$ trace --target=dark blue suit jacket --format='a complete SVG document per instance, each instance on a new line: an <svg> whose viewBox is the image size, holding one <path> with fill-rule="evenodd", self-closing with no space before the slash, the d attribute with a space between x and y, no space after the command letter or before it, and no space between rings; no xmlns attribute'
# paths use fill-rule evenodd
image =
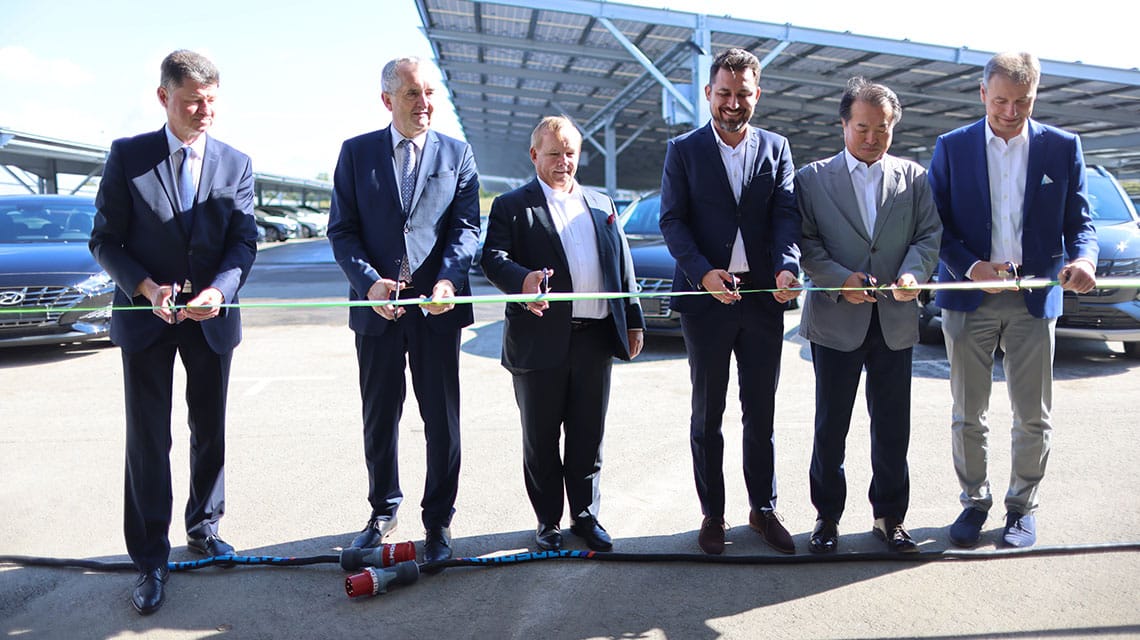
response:
<svg viewBox="0 0 1140 640"><path fill-rule="evenodd" d="M701 277L714 268L727 269L738 228L741 233L754 287L775 288L775 274L785 270L798 275L801 220L794 192L794 168L789 146L785 137L754 127L744 144L755 145L746 158L754 159L746 171L739 205L735 200L710 122L705 126L673 139L668 143L662 181L660 226L669 250L678 263L672 291L701 291ZM681 313L703 311L716 301L710 296L677 296L671 305ZM764 296L775 312L784 308L770 296Z"/></svg>
<svg viewBox="0 0 1140 640"><path fill-rule="evenodd" d="M350 300L366 300L368 290L378 278L398 279L400 261L407 251L416 295L430 295L435 284L444 278L452 282L458 295L469 295L468 271L478 242L479 224L479 184L473 155L469 144L429 130L418 164L418 174L410 217L405 220L394 172L390 127L344 141L335 172L328 236L336 260L350 281ZM379 336L391 324L369 307L350 308L350 326L356 333ZM473 322L472 306L463 304L446 313L426 317L430 326L442 330L456 330Z"/></svg>
<svg viewBox="0 0 1140 640"><path fill-rule="evenodd" d="M151 306L144 296L132 297L139 284L148 276L160 284L183 283L188 277L197 292L213 286L222 292L226 303L238 303L238 291L246 279L256 256L257 229L253 213L254 181L249 157L212 137L207 137L191 232L187 235L177 210L176 173L164 129L112 142L96 200L97 212L90 242L91 253L117 284L114 306ZM152 313L140 311L114 312L111 328L112 341L127 351L138 351L154 343L169 325ZM230 352L241 340L240 309L225 307L217 317L201 322L203 334L215 353Z"/></svg>
<svg viewBox="0 0 1140 640"><path fill-rule="evenodd" d="M549 210L542 187L536 179L526 185L496 198L492 206L481 263L487 278L499 289L510 294L521 293L523 281L531 271L549 267L555 271L549 283L552 291L570 292L574 290L566 255ZM564 363L570 346L572 301L552 302L541 318L533 315L523 303L507 303L501 364L513 373L549 368ZM637 292L637 286L628 245L617 220L614 202L604 195L580 186L594 222L605 292ZM614 335L614 356L629 361L628 329L644 329L644 320L638 298L608 300Z"/></svg>
<svg viewBox="0 0 1140 640"><path fill-rule="evenodd" d="M1030 120L1029 125L1029 157L1023 209L1022 246L1023 255L1022 274L1054 280L1065 263L1078 258L1088 258L1095 266L1099 251L1088 207L1085 168L1080 141L1077 135ZM940 253L939 282L966 281L966 273L976 261L990 261L992 216L985 139L984 120L944 134L938 138L928 174L933 197L944 226ZM1062 313L1062 289L1055 286L1025 290L1027 310L1037 318L1056 318ZM978 308L985 294L982 290L937 291L936 302L942 308L960 311L972 311Z"/></svg>

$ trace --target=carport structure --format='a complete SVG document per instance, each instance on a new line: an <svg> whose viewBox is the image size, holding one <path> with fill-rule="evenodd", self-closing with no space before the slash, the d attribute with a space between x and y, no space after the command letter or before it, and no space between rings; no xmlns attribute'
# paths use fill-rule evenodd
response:
<svg viewBox="0 0 1140 640"><path fill-rule="evenodd" d="M459 118L483 176L517 184L534 174L528 155L530 131L542 116L560 114L570 117L585 135L579 180L609 190L649 190L659 187L666 140L709 119L703 91L713 56L729 46L750 50L762 61L761 98L752 122L788 137L798 165L834 154L842 148L836 109L847 79L858 74L892 87L905 105L892 152L926 163L938 135L979 118L984 112L977 93L982 67L993 53L748 20L588 0L415 0L427 36L442 70ZM1088 163L1103 164L1122 177L1140 177L1140 71L1045 60L1035 118L1081 134Z"/></svg>

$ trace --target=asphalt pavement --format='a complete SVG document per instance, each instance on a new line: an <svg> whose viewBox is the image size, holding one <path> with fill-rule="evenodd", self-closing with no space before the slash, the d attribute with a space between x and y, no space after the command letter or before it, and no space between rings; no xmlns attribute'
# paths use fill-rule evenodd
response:
<svg viewBox="0 0 1140 640"><path fill-rule="evenodd" d="M349 600L339 566L209 568L172 575L166 605L152 617L139 617L128 604L134 574L0 565L0 633L6 638L902 638L1047 638L1140 637L1140 552L1067 554L925 564L877 561L784 566L559 559L493 567L453 568L372 598ZM344 307L247 309L244 341L235 353L230 391L226 514L220 534L245 554L275 556L335 554L363 526L368 515L354 346ZM0 350L0 554L125 561L122 533L123 401L119 352L108 346ZM1140 447L1133 409L1140 384L1140 362L1126 359L1119 344L1059 340L1057 349L1053 449L1038 516L1040 547L1140 541ZM618 552L695 554L700 513L694 490L688 442L689 382L683 342L652 338L636 362L615 364L606 438L600 520L614 537ZM476 308L477 322L464 332L461 358L463 469L452 533L457 556L476 556L534 550L534 518L523 487L519 420L508 373L499 365L502 308L489 305ZM946 528L960 510L950 453L948 367L941 346L920 346L915 349L909 528L928 554L950 549ZM807 344L796 335L798 312L788 312L776 422L779 510L803 555L814 519L807 484L815 389ZM243 302L337 302L348 288L323 239L264 247L243 293ZM881 550L870 532L868 420L861 394L848 440L848 505L840 529L840 554ZM732 390L725 419L729 557L776 556L750 529L740 461L740 407ZM424 470L423 429L410 392L401 426L400 468L405 497L393 541L422 540L419 510ZM177 365L172 458L174 477L173 561L196 558L185 549L181 513L187 490L188 457L181 369ZM1009 405L999 369L991 404L991 477L996 495L1004 494L1009 466ZM986 525L980 553L995 549L1003 518L997 506ZM563 521L568 549L586 549ZM475 293L492 293L489 283L477 277Z"/></svg>

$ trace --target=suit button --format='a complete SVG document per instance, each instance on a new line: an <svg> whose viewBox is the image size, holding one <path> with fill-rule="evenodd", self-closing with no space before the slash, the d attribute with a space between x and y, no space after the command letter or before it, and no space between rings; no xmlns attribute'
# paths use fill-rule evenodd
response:
<svg viewBox="0 0 1140 640"><path fill-rule="evenodd" d="M406 234L410 233L411 229L410 230L410 225L405 225L404 229L403 230L405 234Z"/></svg>
<svg viewBox="0 0 1140 640"><path fill-rule="evenodd" d="M878 251L877 247L872 247L870 250L871 253L875 253Z"/></svg>

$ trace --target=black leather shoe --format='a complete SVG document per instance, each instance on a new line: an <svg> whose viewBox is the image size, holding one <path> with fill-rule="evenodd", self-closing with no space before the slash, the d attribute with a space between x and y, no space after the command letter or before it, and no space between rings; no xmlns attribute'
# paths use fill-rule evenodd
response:
<svg viewBox="0 0 1140 640"><path fill-rule="evenodd" d="M452 551L450 546L451 538L450 532L448 527L433 527L425 530L425 539L423 545L423 561L426 563L432 563L445 561L452 558Z"/></svg>
<svg viewBox="0 0 1140 640"><path fill-rule="evenodd" d="M766 543L777 551L787 554L795 554L795 548L793 540L781 521L781 517L774 510L764 510L758 511L754 510L750 512L749 524L752 529L759 533Z"/></svg>
<svg viewBox="0 0 1140 640"><path fill-rule="evenodd" d="M836 521L825 519L818 519L815 524L814 528L809 541L809 552L817 554L835 553L838 542L838 531Z"/></svg>
<svg viewBox="0 0 1140 640"><path fill-rule="evenodd" d="M397 518L394 516L378 516L370 519L362 531L354 538L350 544L350 548L356 548L360 549L377 547L397 527Z"/></svg>
<svg viewBox="0 0 1140 640"><path fill-rule="evenodd" d="M888 550L892 552L913 553L918 551L918 547L903 524L899 519L890 517L875 519L873 530L874 536L885 542Z"/></svg>
<svg viewBox="0 0 1140 640"><path fill-rule="evenodd" d="M725 547L725 523L723 517L711 517L707 516L703 519L698 536L698 544L700 548L704 553L712 555L718 555L723 554Z"/></svg>
<svg viewBox="0 0 1140 640"><path fill-rule="evenodd" d="M212 535L202 538L188 537L187 542L188 549L194 552L210 557L214 557L228 555L234 555L235 551L234 547L216 535Z"/></svg>
<svg viewBox="0 0 1140 640"><path fill-rule="evenodd" d="M165 600L164 587L169 575L167 567L160 568L144 571L140 573L131 597L131 603L140 615L149 615L160 609Z"/></svg>
<svg viewBox="0 0 1140 640"><path fill-rule="evenodd" d="M585 540L587 547L594 551L605 552L611 551L613 547L612 538L593 516L576 519L571 526L571 532Z"/></svg>
<svg viewBox="0 0 1140 640"><path fill-rule="evenodd" d="M536 534L536 543L539 549L546 551L560 551L563 542L563 538L558 524L539 524Z"/></svg>

